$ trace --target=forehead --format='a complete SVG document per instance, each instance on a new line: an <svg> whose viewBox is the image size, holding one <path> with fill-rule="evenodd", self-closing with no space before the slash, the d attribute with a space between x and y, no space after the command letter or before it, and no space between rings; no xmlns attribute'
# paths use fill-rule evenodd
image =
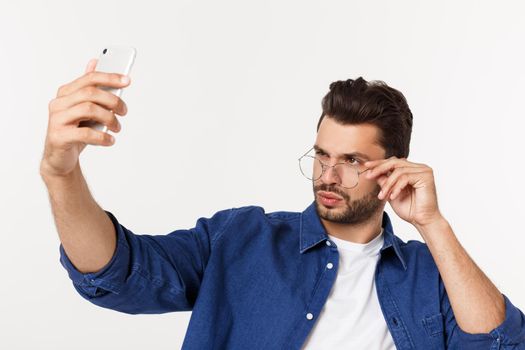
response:
<svg viewBox="0 0 525 350"><path fill-rule="evenodd" d="M343 125L328 117L324 117L322 121L317 134L316 140L316 144L331 155L337 157L343 154L353 152L358 152L366 154L372 159L378 159L383 158L385 153L383 148L378 143L378 137L379 129L375 126L371 124L347 125Z"/></svg>

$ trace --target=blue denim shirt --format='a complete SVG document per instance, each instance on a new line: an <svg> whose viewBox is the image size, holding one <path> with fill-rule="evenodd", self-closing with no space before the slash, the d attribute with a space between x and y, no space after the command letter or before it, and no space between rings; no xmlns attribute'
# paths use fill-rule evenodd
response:
<svg viewBox="0 0 525 350"><path fill-rule="evenodd" d="M300 349L317 319L335 281L339 260L338 246L329 239L312 202L303 212L282 211L267 213L259 206L247 206L218 211L212 217L200 217L193 228L176 230L166 235L135 234L120 223L111 212L105 211L115 226L117 234L117 248L110 262L98 272L83 274L76 270L60 244L60 259L79 294L95 305L131 314L193 310L182 349ZM384 318L398 349L525 349L525 315L505 297L506 317L503 323L488 333L478 334L465 333L458 327L440 275L426 244L415 240L404 242L394 234L389 216L383 212L384 241L375 274L377 293ZM332 270L326 267L328 263L334 264Z"/></svg>

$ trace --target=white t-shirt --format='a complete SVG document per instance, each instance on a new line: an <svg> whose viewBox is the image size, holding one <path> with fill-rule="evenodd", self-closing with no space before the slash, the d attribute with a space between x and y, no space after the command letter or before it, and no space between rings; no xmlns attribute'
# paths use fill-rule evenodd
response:
<svg viewBox="0 0 525 350"><path fill-rule="evenodd" d="M336 280L325 304L321 311L317 320L304 344L303 349L307 350L326 349L356 349L379 350L396 350L395 345L381 310L377 295L374 275L376 266L380 256L379 253L384 241L383 228L380 234L370 242L363 244L347 241L328 235L337 246L340 257Z"/></svg>

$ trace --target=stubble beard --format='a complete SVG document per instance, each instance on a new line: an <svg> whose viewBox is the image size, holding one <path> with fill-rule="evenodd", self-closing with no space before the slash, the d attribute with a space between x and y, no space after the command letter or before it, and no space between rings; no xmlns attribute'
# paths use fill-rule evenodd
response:
<svg viewBox="0 0 525 350"><path fill-rule="evenodd" d="M336 223L345 224L359 224L369 221L373 215L377 213L382 204L382 201L376 197L382 188L377 184L373 191L370 192L363 197L352 201L349 195L333 186L321 184L317 186L313 185L314 196L316 204L316 210L319 216L325 220ZM335 193L343 198L344 204L340 204L335 207L327 207L318 201L317 191L320 190Z"/></svg>

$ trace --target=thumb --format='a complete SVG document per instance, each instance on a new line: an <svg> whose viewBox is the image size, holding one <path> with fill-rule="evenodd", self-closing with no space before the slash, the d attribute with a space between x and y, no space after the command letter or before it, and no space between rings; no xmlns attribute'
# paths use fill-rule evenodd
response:
<svg viewBox="0 0 525 350"><path fill-rule="evenodd" d="M97 63L99 61L96 59L91 59L88 63L85 70L85 73L88 73L94 71Z"/></svg>

